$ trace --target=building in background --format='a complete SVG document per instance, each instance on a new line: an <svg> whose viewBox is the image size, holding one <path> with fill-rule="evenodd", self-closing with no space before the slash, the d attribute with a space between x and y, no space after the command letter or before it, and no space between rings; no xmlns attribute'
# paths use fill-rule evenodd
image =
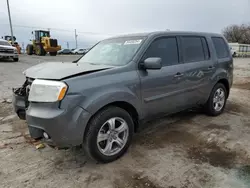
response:
<svg viewBox="0 0 250 188"><path fill-rule="evenodd" d="M229 43L230 48L231 46L231 51L233 51L233 54L232 55L236 57L246 57L250 56L250 44L246 44L234 43Z"/></svg>

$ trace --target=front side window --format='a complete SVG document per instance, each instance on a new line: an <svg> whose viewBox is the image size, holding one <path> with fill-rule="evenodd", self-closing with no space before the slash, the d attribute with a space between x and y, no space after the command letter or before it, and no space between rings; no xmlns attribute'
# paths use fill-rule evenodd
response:
<svg viewBox="0 0 250 188"><path fill-rule="evenodd" d="M208 54L207 50L204 51L203 48L202 40L201 37L190 36L184 37L185 36L181 37L181 42L183 53L183 57L185 62L194 62L203 61L207 58Z"/></svg>
<svg viewBox="0 0 250 188"><path fill-rule="evenodd" d="M153 57L158 57L162 59L162 66L168 66L178 64L178 50L176 37L163 37L165 38L160 38L153 41L147 50L143 58L145 60L146 58Z"/></svg>
<svg viewBox="0 0 250 188"><path fill-rule="evenodd" d="M109 39L102 41L95 46L78 61L78 63L86 63L100 65L107 65L120 66L125 65L130 62L137 51L142 44L144 40L144 37L121 37L119 38Z"/></svg>

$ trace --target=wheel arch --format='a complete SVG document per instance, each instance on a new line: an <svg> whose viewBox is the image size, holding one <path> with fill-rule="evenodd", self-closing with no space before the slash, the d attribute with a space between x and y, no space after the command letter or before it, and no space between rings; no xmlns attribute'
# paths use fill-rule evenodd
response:
<svg viewBox="0 0 250 188"><path fill-rule="evenodd" d="M230 92L230 88L232 84L230 80L229 74L228 73L225 69L219 68L218 68L213 76L211 80L212 80L213 84L211 90L212 90L217 83L222 83L225 87L227 91L227 99L228 97Z"/></svg>
<svg viewBox="0 0 250 188"><path fill-rule="evenodd" d="M108 103L101 107L93 114L92 115L88 121L84 130L84 136L85 136L88 130L89 126L89 122L93 119L95 115L106 108L111 107L111 106L118 107L128 112L130 115L134 123L134 132L137 132L139 125L139 114L136 108L130 103L126 101L115 101Z"/></svg>
<svg viewBox="0 0 250 188"><path fill-rule="evenodd" d="M228 98L230 91L229 81L225 78L221 78L221 80L220 78L216 84L218 83L222 83L225 87L227 91L227 98Z"/></svg>

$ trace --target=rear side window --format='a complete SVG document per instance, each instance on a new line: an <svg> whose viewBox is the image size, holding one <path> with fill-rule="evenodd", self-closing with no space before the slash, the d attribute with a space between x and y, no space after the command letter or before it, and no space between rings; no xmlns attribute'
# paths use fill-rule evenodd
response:
<svg viewBox="0 0 250 188"><path fill-rule="evenodd" d="M151 57L158 57L162 58L162 65L164 66L168 66L178 64L179 60L178 53L177 41L176 37L163 37L165 38L160 38L153 41L147 50L143 58L144 59Z"/></svg>
<svg viewBox="0 0 250 188"><path fill-rule="evenodd" d="M219 37L212 37L212 39L216 52L218 58L225 58L229 56L228 48L223 38Z"/></svg>
<svg viewBox="0 0 250 188"><path fill-rule="evenodd" d="M190 62L203 61L209 59L210 55L209 54L208 46L205 38L203 37L187 36L189 37L181 37L181 42L183 54L184 62Z"/></svg>

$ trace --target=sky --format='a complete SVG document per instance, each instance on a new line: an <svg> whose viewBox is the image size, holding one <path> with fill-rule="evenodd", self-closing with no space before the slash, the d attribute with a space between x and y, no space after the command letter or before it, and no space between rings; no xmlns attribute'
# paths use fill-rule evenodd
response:
<svg viewBox="0 0 250 188"><path fill-rule="evenodd" d="M116 35L127 33L141 32L158 31L169 29L173 31L199 31L220 33L223 28L231 24L235 24L250 23L250 0L184 0L69 0L9 0L14 34L20 44L26 45L32 37L31 31L37 29L50 29L52 37L57 38L59 43L65 48L68 41L69 48L75 48L74 31L76 29L78 37L78 47L88 47L105 38ZM6 35L10 35L10 31L7 8L6 0L0 0L0 36Z"/></svg>

